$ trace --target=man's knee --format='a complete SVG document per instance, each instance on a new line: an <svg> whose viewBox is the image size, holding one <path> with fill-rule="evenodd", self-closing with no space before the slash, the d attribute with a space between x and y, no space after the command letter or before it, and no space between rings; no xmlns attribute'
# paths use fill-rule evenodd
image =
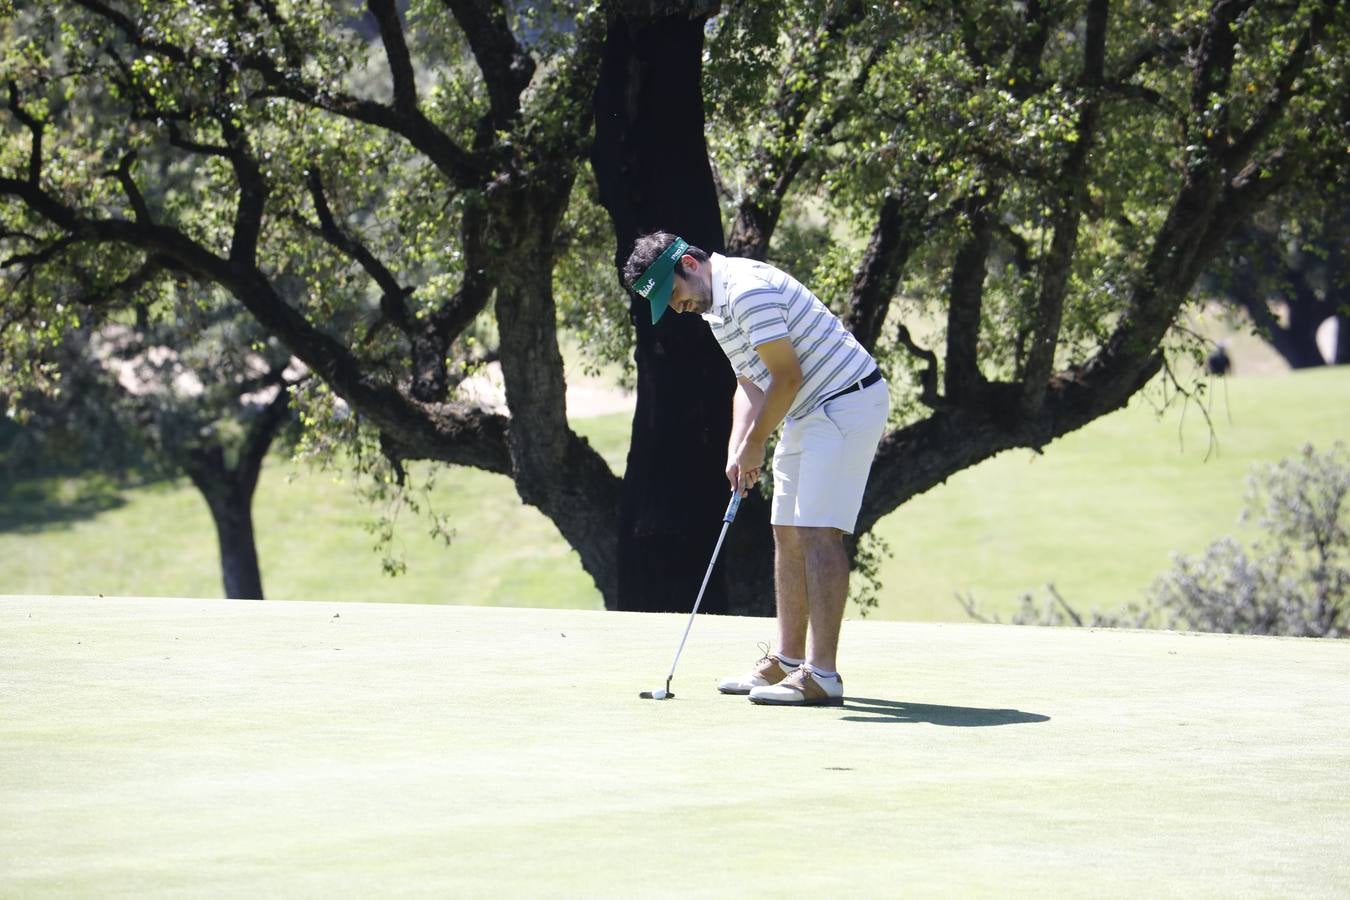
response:
<svg viewBox="0 0 1350 900"><path fill-rule="evenodd" d="M780 552L789 552L806 556L822 553L830 553L843 550L843 532L833 527L795 526L784 526L774 525L774 531Z"/></svg>
<svg viewBox="0 0 1350 900"><path fill-rule="evenodd" d="M800 533L802 529L795 526L783 525L773 525L773 531L777 552L793 555L800 555L802 547Z"/></svg>

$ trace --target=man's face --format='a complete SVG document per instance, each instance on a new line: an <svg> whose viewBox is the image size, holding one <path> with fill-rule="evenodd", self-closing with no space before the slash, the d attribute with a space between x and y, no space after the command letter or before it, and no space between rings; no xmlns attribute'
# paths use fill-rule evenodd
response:
<svg viewBox="0 0 1350 900"><path fill-rule="evenodd" d="M700 314L706 312L712 307L711 269L707 263L701 263L691 255L685 255L677 263L672 291L668 308L678 313L693 313Z"/></svg>

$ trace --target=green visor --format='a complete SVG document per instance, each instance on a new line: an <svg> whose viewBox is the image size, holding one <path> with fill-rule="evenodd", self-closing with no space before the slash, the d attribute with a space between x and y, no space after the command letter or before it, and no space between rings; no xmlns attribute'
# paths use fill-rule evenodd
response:
<svg viewBox="0 0 1350 900"><path fill-rule="evenodd" d="M667 309L673 288L675 267L678 261L685 253L690 245L681 238L676 237L674 241L643 273L633 285L634 292L648 300L651 306L652 324L656 324Z"/></svg>

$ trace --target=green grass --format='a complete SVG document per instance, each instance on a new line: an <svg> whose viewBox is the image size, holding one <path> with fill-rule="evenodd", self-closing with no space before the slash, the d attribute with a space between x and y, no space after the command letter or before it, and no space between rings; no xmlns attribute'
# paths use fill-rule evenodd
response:
<svg viewBox="0 0 1350 900"><path fill-rule="evenodd" d="M271 459L265 467L255 500L254 515L265 592L269 599L380 600L403 602L601 608L600 598L576 557L544 516L520 502L508 478L466 468L440 473L432 496L434 509L450 515L454 535L449 546L429 535L429 522L404 511L390 552L408 562L406 575L386 576L368 528L379 512L359 499L352 481L281 459ZM0 497L0 555L7 563L0 575L0 594L44 593L73 595L214 597L222 593L217 549L211 518L198 492L185 479L115 492L105 481L65 478L18 484ZM624 414L578 420L575 426L604 452L611 466L622 472L629 422Z"/></svg>
<svg viewBox="0 0 1350 900"><path fill-rule="evenodd" d="M714 678L751 662L765 620L714 616L697 622L667 702L638 700L638 691L662 686L684 615L358 604L0 597L0 897L657 897L1343 897L1348 878L1350 646L1332 641L870 621L846 624L845 706L811 711L765 708L715 693Z"/></svg>
<svg viewBox="0 0 1350 900"><path fill-rule="evenodd" d="M1020 595L1052 583L1076 608L1110 610L1140 599L1153 578L1167 569L1171 552L1199 553L1211 540L1234 532L1248 471L1254 462L1273 462L1311 441L1321 446L1350 438L1350 370L1325 369L1284 376L1234 378L1215 385L1210 409L1218 446L1211 451L1208 430L1196 406L1158 416L1144 399L1034 454L1018 450L961 473L889 516L877 529L895 555L884 564L879 618L950 621L966 619L954 595L971 593L985 610L1005 615L1015 609ZM404 602L599 608L600 599L576 558L544 516L521 504L508 479L470 470L440 472L433 502L457 531L448 549L427 535L428 523L404 514L393 549L409 562L406 576L386 577L364 526L377 514L357 499L351 485L281 459L267 465L254 507L265 589L270 599L379 600ZM105 482L66 479L21 483L0 494L0 594L219 596L221 588L214 534L204 503L185 480L119 491ZM628 418L621 414L578 420L576 424L621 472L626 451Z"/></svg>
<svg viewBox="0 0 1350 900"><path fill-rule="evenodd" d="M1275 462L1310 442L1325 449L1335 440L1350 442L1350 369L1340 368L1269 377L1236 378L1214 384L1209 402L1214 442L1199 406L1169 408L1160 418L1147 398L1136 397L1128 407L1050 445L1042 455L1015 450L959 474L890 515L878 529L895 555L880 568L884 587L880 617L945 621L965 617L954 595L970 594L990 612L1013 612L1022 593L1032 591L1044 599L1049 582L1079 611L1112 610L1142 599L1152 579L1170 569L1172 553L1196 554L1222 535L1253 536L1237 527L1248 476L1253 464Z"/></svg>

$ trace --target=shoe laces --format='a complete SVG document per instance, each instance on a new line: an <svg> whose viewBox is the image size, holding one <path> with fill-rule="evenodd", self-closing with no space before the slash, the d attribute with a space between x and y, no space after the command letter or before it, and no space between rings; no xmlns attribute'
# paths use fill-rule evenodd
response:
<svg viewBox="0 0 1350 900"><path fill-rule="evenodd" d="M770 645L765 642L757 642L757 647L761 652L761 656L758 662L761 663L767 661L772 658L770 652Z"/></svg>

